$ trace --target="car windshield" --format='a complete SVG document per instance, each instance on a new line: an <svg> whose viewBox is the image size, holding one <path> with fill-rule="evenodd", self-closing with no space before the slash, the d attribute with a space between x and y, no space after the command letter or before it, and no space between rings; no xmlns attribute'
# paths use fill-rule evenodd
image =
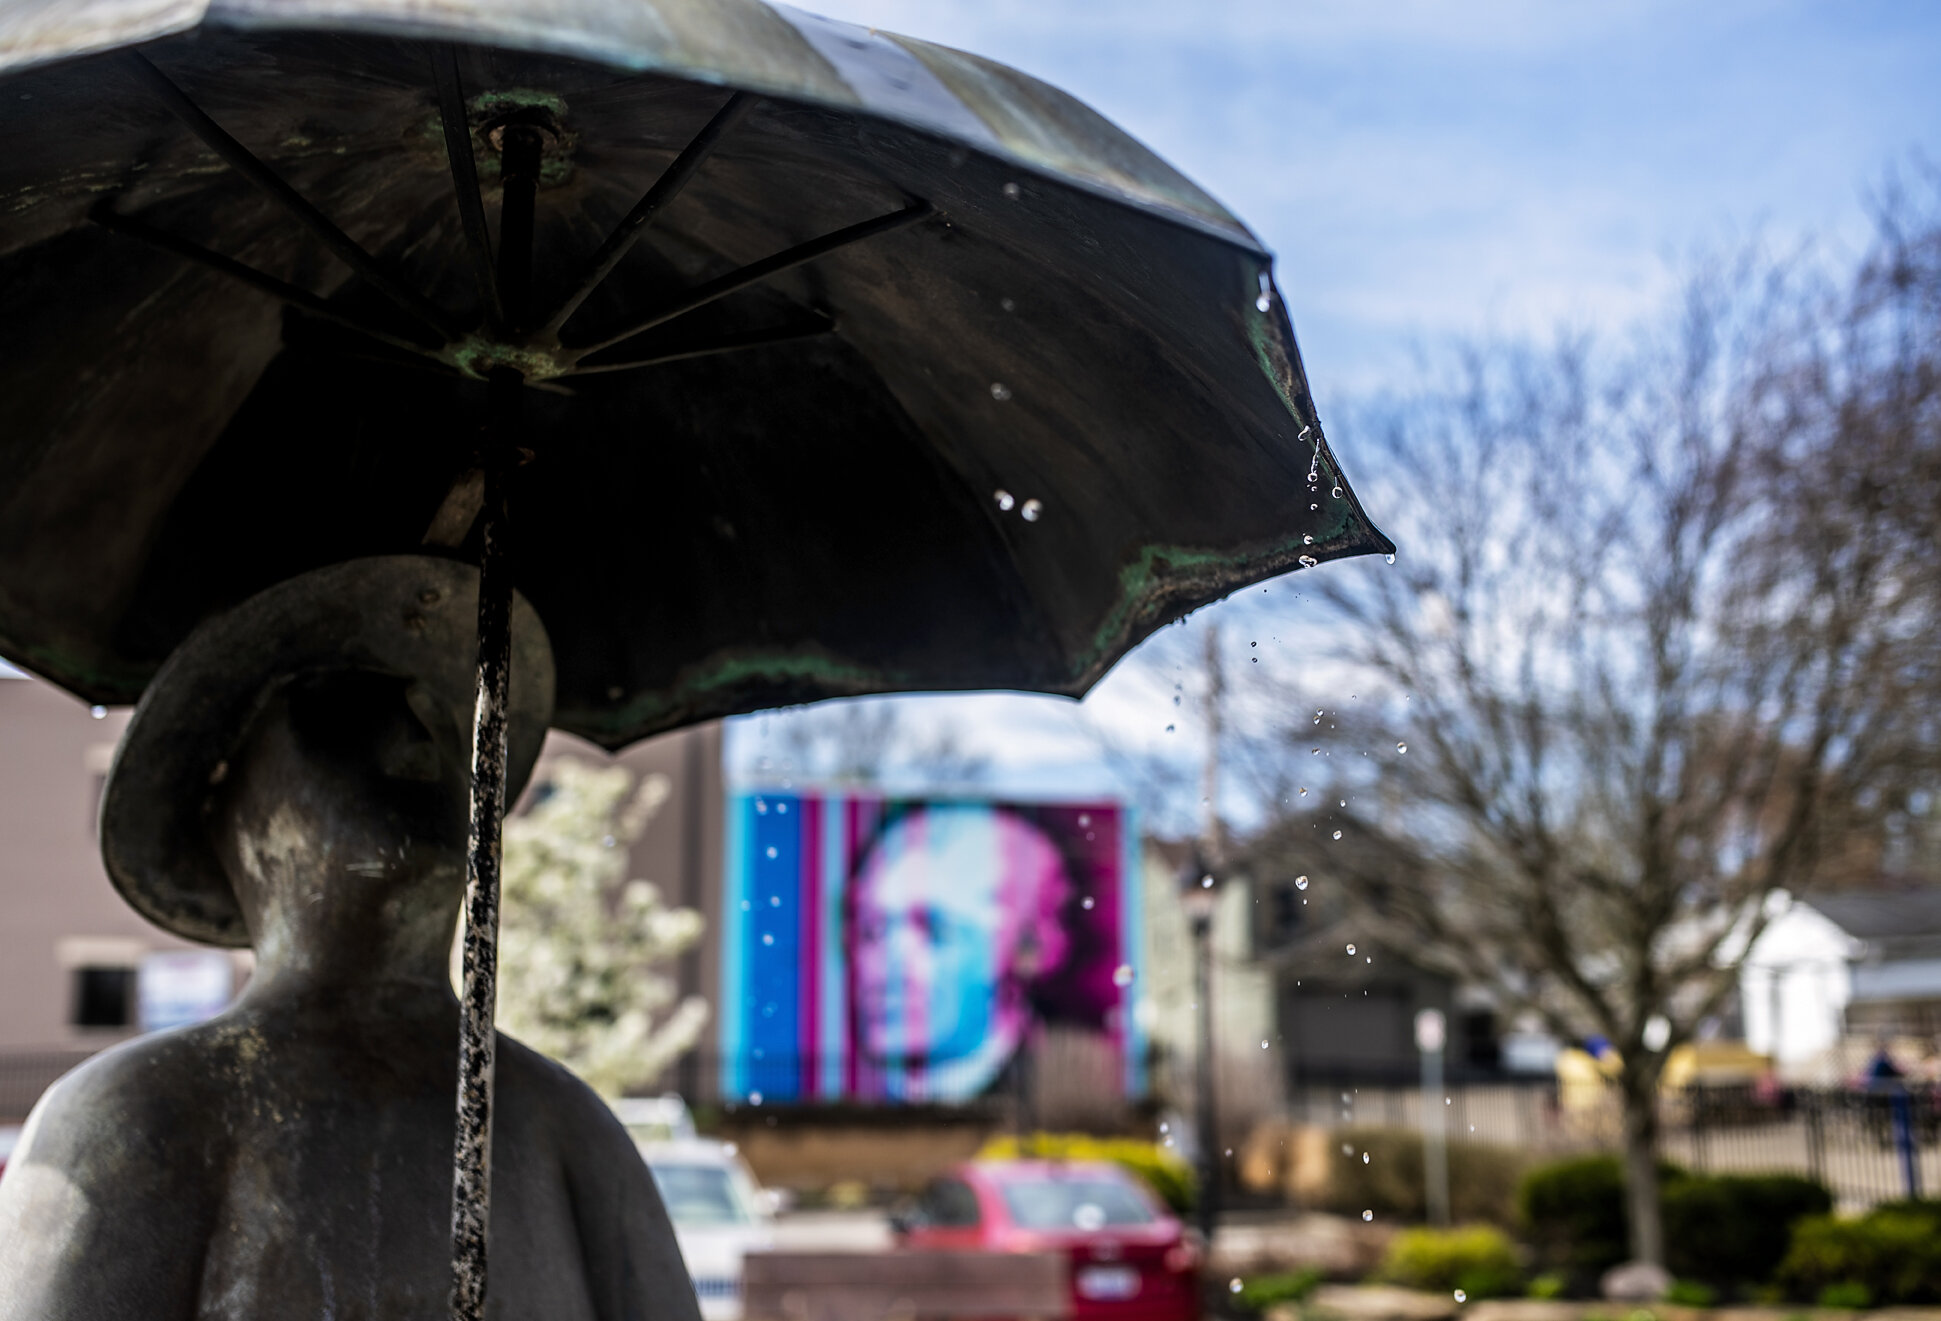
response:
<svg viewBox="0 0 1941 1321"><path fill-rule="evenodd" d="M1013 1223L1023 1228L1043 1230L1091 1230L1112 1226L1152 1224L1154 1213L1131 1187L1110 1178L1008 1178L998 1186Z"/></svg>
<svg viewBox="0 0 1941 1321"><path fill-rule="evenodd" d="M650 1168L671 1219L679 1227L731 1226L753 1223L754 1217L728 1169L719 1166L653 1161Z"/></svg>

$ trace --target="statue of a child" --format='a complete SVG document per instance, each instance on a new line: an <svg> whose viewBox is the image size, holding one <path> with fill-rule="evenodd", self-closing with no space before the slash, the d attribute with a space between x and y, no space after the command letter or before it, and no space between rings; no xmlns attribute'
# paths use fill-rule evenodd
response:
<svg viewBox="0 0 1941 1321"><path fill-rule="evenodd" d="M240 1000L214 1021L138 1039L97 1057L59 1082L39 1103L0 1187L0 1321L72 1321L295 1318L435 1321L447 1314L458 1011L447 962L464 883L476 572L455 562L407 555L349 562L291 580L200 626L159 673L132 720L103 801L103 849L112 878L137 909L169 930L213 943L254 946L256 970ZM564 1069L501 1036L493 1144L488 1316L568 1321L699 1316L672 1230L644 1163L605 1104ZM542 628L523 599L515 607L509 795L530 775L550 712L553 668Z"/></svg>

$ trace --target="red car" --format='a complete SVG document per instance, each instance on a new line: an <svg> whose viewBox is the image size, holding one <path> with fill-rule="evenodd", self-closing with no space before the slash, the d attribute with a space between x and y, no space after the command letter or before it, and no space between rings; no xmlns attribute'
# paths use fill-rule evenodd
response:
<svg viewBox="0 0 1941 1321"><path fill-rule="evenodd" d="M1109 1163L1016 1160L968 1163L931 1182L913 1210L897 1218L898 1241L909 1248L1068 1253L1070 1258L1075 1321L1199 1321L1199 1250L1181 1225L1134 1176Z"/></svg>

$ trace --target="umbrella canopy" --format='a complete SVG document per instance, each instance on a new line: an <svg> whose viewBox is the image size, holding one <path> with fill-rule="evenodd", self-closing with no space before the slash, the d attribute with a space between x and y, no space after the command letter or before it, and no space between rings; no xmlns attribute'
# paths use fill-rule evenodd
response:
<svg viewBox="0 0 1941 1321"><path fill-rule="evenodd" d="M0 653L94 702L130 702L197 621L299 571L444 540L474 558L465 484L492 410L481 377L511 364L532 384L523 425L533 458L509 484L512 578L546 622L558 659L557 725L611 747L695 720L842 694L1001 687L1079 695L1153 628L1249 582L1323 560L1392 549L1363 514L1322 437L1267 252L1216 201L1080 103L1022 74L965 54L745 0L578 0L400 5L393 0L9 3L0 15L0 553ZM491 284L478 276L491 220L447 167L448 126L491 189L508 123L542 129L529 325L494 329Z"/></svg>

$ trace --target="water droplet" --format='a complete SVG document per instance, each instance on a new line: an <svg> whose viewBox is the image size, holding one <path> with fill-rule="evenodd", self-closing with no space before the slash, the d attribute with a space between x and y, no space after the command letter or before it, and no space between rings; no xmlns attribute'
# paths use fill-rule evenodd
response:
<svg viewBox="0 0 1941 1321"><path fill-rule="evenodd" d="M785 802L779 802L776 808L778 814L786 815L788 811L788 804Z"/></svg>
<svg viewBox="0 0 1941 1321"><path fill-rule="evenodd" d="M1024 501L1020 509L1021 517L1028 522L1036 522L1043 512L1043 505L1039 500L1032 498Z"/></svg>
<svg viewBox="0 0 1941 1321"><path fill-rule="evenodd" d="M1264 1038L1260 1043L1260 1047L1264 1050L1269 1049L1270 1042Z"/></svg>
<svg viewBox="0 0 1941 1321"><path fill-rule="evenodd" d="M760 1106L763 1102L763 1094L759 1091L752 1091L749 1096L749 1101L751 1105Z"/></svg>
<svg viewBox="0 0 1941 1321"><path fill-rule="evenodd" d="M1175 731L1175 726L1172 724L1168 724L1165 728L1165 732L1169 733L1169 734Z"/></svg>
<svg viewBox="0 0 1941 1321"><path fill-rule="evenodd" d="M1459 1303L1464 1303L1468 1299L1465 1291L1459 1288L1454 1290L1453 1295L1455 1301Z"/></svg>
<svg viewBox="0 0 1941 1321"><path fill-rule="evenodd" d="M1077 819L1077 823L1081 828L1091 826L1091 819L1088 813L1081 813Z"/></svg>
<svg viewBox="0 0 1941 1321"><path fill-rule="evenodd" d="M1310 511L1317 511L1319 506L1318 507L1318 503L1310 503Z"/></svg>
<svg viewBox="0 0 1941 1321"><path fill-rule="evenodd" d="M1134 980L1134 972L1130 964L1121 964L1114 970L1113 981L1116 986L1123 988L1131 985Z"/></svg>
<svg viewBox="0 0 1941 1321"><path fill-rule="evenodd" d="M1214 883L1214 879L1209 874L1202 877L1201 885L1203 889L1211 889Z"/></svg>
<svg viewBox="0 0 1941 1321"><path fill-rule="evenodd" d="M1266 293L1262 293L1255 299L1255 306L1257 310L1264 313L1269 311L1272 305L1270 296Z"/></svg>
<svg viewBox="0 0 1941 1321"><path fill-rule="evenodd" d="M92 718L98 720L104 719L107 713L107 708L102 705L94 705L89 708L89 713Z"/></svg>
<svg viewBox="0 0 1941 1321"><path fill-rule="evenodd" d="M1314 539L1312 535L1304 534L1303 539L1303 545L1310 545L1313 543Z"/></svg>
<svg viewBox="0 0 1941 1321"><path fill-rule="evenodd" d="M1240 1278L1235 1277L1230 1280L1228 1288L1231 1293L1237 1294L1241 1292L1244 1284Z"/></svg>
<svg viewBox="0 0 1941 1321"><path fill-rule="evenodd" d="M993 382L989 388L991 397L998 402L1006 402L1012 398L1012 392L1010 388L1001 382Z"/></svg>
<svg viewBox="0 0 1941 1321"><path fill-rule="evenodd" d="M1009 512L1015 505L1016 501L1014 496L1005 489L999 488L994 493L994 501L1001 512Z"/></svg>
<svg viewBox="0 0 1941 1321"><path fill-rule="evenodd" d="M1407 750L1407 744L1404 742L1398 742L1396 746L1397 752L1400 754L1406 754Z"/></svg>
<svg viewBox="0 0 1941 1321"><path fill-rule="evenodd" d="M772 933L764 933L762 937L762 942L764 946L773 946L774 942L774 937Z"/></svg>
<svg viewBox="0 0 1941 1321"><path fill-rule="evenodd" d="M1003 297L1000 301L1000 306L1002 310L1008 313L1015 311L1016 304L1014 300L1008 297Z"/></svg>
<svg viewBox="0 0 1941 1321"><path fill-rule="evenodd" d="M1163 1121L1159 1124L1159 1131L1164 1134L1170 1131L1170 1127L1169 1122Z"/></svg>
<svg viewBox="0 0 1941 1321"><path fill-rule="evenodd" d="M602 848L611 849L615 847L617 842L615 837L609 834L602 838Z"/></svg>
<svg viewBox="0 0 1941 1321"><path fill-rule="evenodd" d="M1346 945L1346 953L1351 956L1356 953L1356 946L1351 943Z"/></svg>
<svg viewBox="0 0 1941 1321"><path fill-rule="evenodd" d="M1366 1222L1372 1222L1374 1215L1372 1209L1366 1209L1362 1214L1362 1219Z"/></svg>
<svg viewBox="0 0 1941 1321"><path fill-rule="evenodd" d="M757 798L755 802L756 810L758 814L766 814L768 810L768 806L765 799Z"/></svg>
<svg viewBox="0 0 1941 1321"><path fill-rule="evenodd" d="M1341 839L1343 834L1341 830L1338 829L1332 832L1332 838L1337 841Z"/></svg>
<svg viewBox="0 0 1941 1321"><path fill-rule="evenodd" d="M1361 1160L1364 1165L1369 1165L1371 1157L1369 1152L1365 1151L1361 1155Z"/></svg>
<svg viewBox="0 0 1941 1321"><path fill-rule="evenodd" d="M1389 554L1385 558L1387 564L1392 565L1396 562L1396 558L1393 554Z"/></svg>
<svg viewBox="0 0 1941 1321"><path fill-rule="evenodd" d="M1255 658L1251 658L1252 663L1258 664L1258 657L1253 657Z"/></svg>
<svg viewBox="0 0 1941 1321"><path fill-rule="evenodd" d="M1298 563L1303 567L1314 567L1318 562L1317 558L1304 554L1298 557Z"/></svg>
<svg viewBox="0 0 1941 1321"><path fill-rule="evenodd" d="M771 895L769 902L770 908L779 908L781 904L781 900L779 895Z"/></svg>
<svg viewBox="0 0 1941 1321"><path fill-rule="evenodd" d="M1095 902L1094 898L1090 896L1083 897L1081 905L1083 909L1090 910L1094 908Z"/></svg>
<svg viewBox="0 0 1941 1321"><path fill-rule="evenodd" d="M1006 182L1002 187L1002 193L1007 199L1016 200L1020 197L1021 193L1019 185L1014 182Z"/></svg>
<svg viewBox="0 0 1941 1321"><path fill-rule="evenodd" d="M1353 1156L1354 1150L1350 1144L1344 1143L1341 1148L1343 1156Z"/></svg>
<svg viewBox="0 0 1941 1321"><path fill-rule="evenodd" d="M1317 747L1311 749L1311 755L1320 755L1321 749Z"/></svg>
<svg viewBox="0 0 1941 1321"><path fill-rule="evenodd" d="M1303 787L1299 791L1299 796L1307 796L1309 792L1307 788Z"/></svg>
<svg viewBox="0 0 1941 1321"><path fill-rule="evenodd" d="M778 858L778 851L777 847L771 845L766 848L765 853L766 857L772 860Z"/></svg>
<svg viewBox="0 0 1941 1321"><path fill-rule="evenodd" d="M1305 874L1297 876L1295 880L1295 885L1297 889L1303 891L1307 889L1309 885L1309 877Z"/></svg>
<svg viewBox="0 0 1941 1321"><path fill-rule="evenodd" d="M1181 705L1181 696L1177 694L1172 699L1172 704L1177 707Z"/></svg>

